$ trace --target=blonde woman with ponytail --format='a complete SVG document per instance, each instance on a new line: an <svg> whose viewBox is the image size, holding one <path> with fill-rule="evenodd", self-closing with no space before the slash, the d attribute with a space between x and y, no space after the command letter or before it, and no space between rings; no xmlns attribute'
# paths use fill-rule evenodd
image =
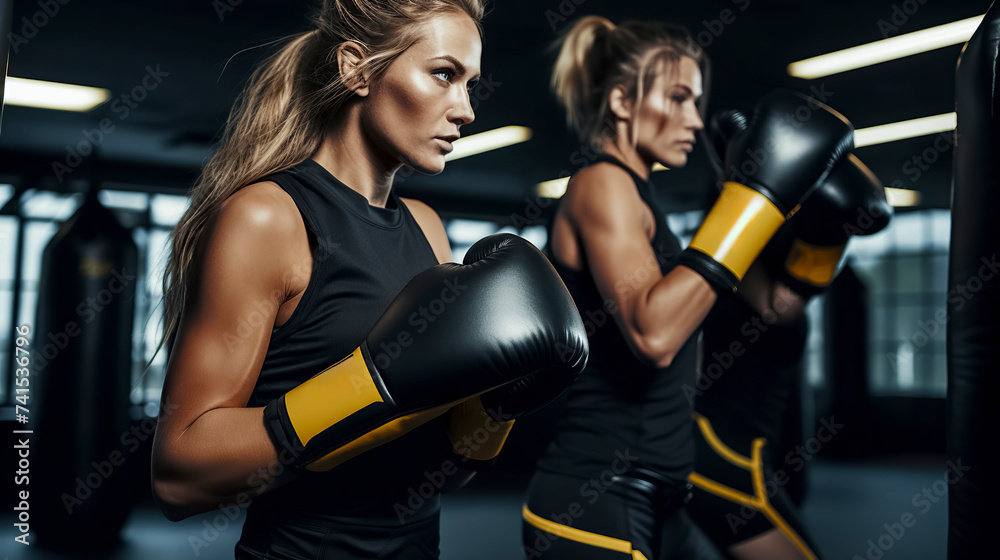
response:
<svg viewBox="0 0 1000 560"><path fill-rule="evenodd" d="M488 462L497 454L514 418L529 408L532 382L518 367L534 367L571 382L586 361L586 340L577 310L544 257L528 243L506 238L472 247L483 262L455 266L440 217L424 203L397 197L392 188L394 174L403 164L430 175L441 171L461 128L475 119L468 92L480 73L483 6L480 0L325 0L313 18L314 28L294 37L257 68L233 109L218 148L193 188L190 205L173 234L171 258L164 278L167 369L153 450L152 483L157 504L173 521L210 510L225 516L246 507L246 521L235 553L239 559L344 558L437 559L439 492L463 484L476 461ZM535 332L566 334L550 343L572 348L569 362L549 364L489 329L490 322L463 324L465 316L481 317L481 307L497 308L497 315L521 309L516 319L540 350L548 348ZM479 301L494 292L473 288L492 281L494 268L519 273L552 302L542 312L518 304L524 294L504 293L505 306ZM470 429L484 431L491 437L473 449L460 448ZM510 401L506 382L515 382L519 402Z"/></svg>
<svg viewBox="0 0 1000 560"><path fill-rule="evenodd" d="M701 129L709 69L707 57L684 28L662 22L630 21L616 25L603 17L589 16L579 20L563 35L551 82L553 90L566 111L568 125L600 155L571 178L550 226L549 256L587 321L591 352L588 367L570 389L556 435L539 462L523 508L523 554L528 560L633 559L653 560L722 558L721 552L692 521L684 506L692 492L688 479L694 463L692 392L696 386L696 341L700 325L721 294L736 291L756 309L763 310L788 289L770 280L755 263L751 274L732 262L751 263L771 233L741 235L739 228L764 232L777 218L724 207L723 196L695 235L723 241L729 251L704 251L696 242L683 251L654 196L649 173L656 162L673 169L685 166ZM761 194L739 184L748 208L767 207ZM789 145L761 125L755 131L779 150ZM835 133L814 130L812 121L801 127L801 134ZM812 156L823 163L831 154L818 148ZM831 130L840 131L829 119L823 121Z"/></svg>

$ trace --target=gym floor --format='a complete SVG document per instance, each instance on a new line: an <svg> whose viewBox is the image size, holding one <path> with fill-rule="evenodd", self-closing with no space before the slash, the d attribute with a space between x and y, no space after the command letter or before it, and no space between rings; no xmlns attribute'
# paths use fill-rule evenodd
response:
<svg viewBox="0 0 1000 560"><path fill-rule="evenodd" d="M808 492L803 513L824 558L850 560L937 559L946 557L947 498L938 493L944 491L945 461L942 456L908 456L860 462L825 462L817 459L810 464ZM0 518L0 555L6 560L72 558L76 559L145 560L196 558L207 560L232 559L241 521L235 522L207 546L196 551L191 547L191 540L204 537L206 515L174 524L166 520L151 503L144 503L133 510L123 532L123 543L116 549L93 554L59 553L30 545L26 547L13 541L15 535L9 511ZM471 486L456 494L445 496L442 510L441 560L524 560L520 552L520 511L523 486L518 483L504 486Z"/></svg>

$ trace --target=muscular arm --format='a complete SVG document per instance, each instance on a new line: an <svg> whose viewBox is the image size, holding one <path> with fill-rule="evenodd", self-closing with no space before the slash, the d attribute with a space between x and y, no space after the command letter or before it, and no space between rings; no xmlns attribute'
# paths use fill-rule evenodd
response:
<svg viewBox="0 0 1000 560"><path fill-rule="evenodd" d="M305 227L290 197L271 183L248 186L227 200L216 220L210 224L196 260L196 279L183 313L164 382L161 413L153 443L152 483L157 503L168 518L176 520L239 500L242 493L253 497L288 481L287 475L275 479L267 475L267 467L279 461L276 451L264 427L263 408L245 408L261 369L278 309L301 279L303 251L311 264Z"/></svg>
<svg viewBox="0 0 1000 560"><path fill-rule="evenodd" d="M668 366L682 346L701 323L716 300L715 292L704 278L687 267L678 266L665 276L660 273L659 261L669 256L655 254L642 226L643 207L631 179L625 171L610 165L595 165L578 174L559 212L565 211L582 246L597 287L605 302L613 301L614 318L636 356L645 361L660 367Z"/></svg>

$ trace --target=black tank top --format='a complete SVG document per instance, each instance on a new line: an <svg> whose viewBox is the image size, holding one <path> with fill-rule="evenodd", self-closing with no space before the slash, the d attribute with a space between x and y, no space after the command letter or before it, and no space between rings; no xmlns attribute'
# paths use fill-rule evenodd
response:
<svg viewBox="0 0 1000 560"><path fill-rule="evenodd" d="M578 381L569 389L564 410L556 436L539 462L539 469L550 472L588 478L597 476L609 469L621 468L625 461L652 469L677 482L685 482L692 467L694 450L690 429L693 402L685 395L685 387L694 387L696 363L696 332L683 346L668 368L657 368L643 364L632 353L613 316L597 288L586 263L580 272L569 269L550 254L550 259L561 276L579 308L589 335L590 355L588 365ZM650 245L658 261L646 264L666 276L675 266L682 247L666 224L665 215L652 197L652 185L616 159L603 155L596 162L608 162L622 167L632 178L642 200L652 210L655 220L655 233ZM641 270L631 273L641 275Z"/></svg>
<svg viewBox="0 0 1000 560"><path fill-rule="evenodd" d="M357 348L371 328L405 284L417 274L438 264L432 249L411 213L392 191L385 208L371 206L364 196L342 183L314 160L308 159L298 165L262 179L273 181L292 197L300 212L313 243L313 267L308 285L291 317L272 333L266 356L248 406L259 407L298 385ZM282 515L297 514L322 519L366 518L396 521L393 504L407 504L407 490L425 484L424 471L440 471L447 447L442 417L391 442L358 456L325 473L306 472L290 484L254 498L247 515L251 520L263 515L279 521ZM426 496L419 498L428 505L403 518L416 520L437 511L437 499Z"/></svg>

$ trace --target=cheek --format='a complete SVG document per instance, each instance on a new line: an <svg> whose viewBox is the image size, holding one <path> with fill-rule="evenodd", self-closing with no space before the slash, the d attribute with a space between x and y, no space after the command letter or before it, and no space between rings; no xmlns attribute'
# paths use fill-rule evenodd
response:
<svg viewBox="0 0 1000 560"><path fill-rule="evenodd" d="M377 133L397 150L403 152L413 149L412 143L421 130L428 130L429 120L429 109L434 92L428 88L434 87L421 83L416 78L404 76L387 76L380 89L376 92L368 106L368 119L377 129Z"/></svg>
<svg viewBox="0 0 1000 560"><path fill-rule="evenodd" d="M659 139L662 135L670 129L672 123L671 114L671 106L669 100L659 99L650 99L644 105L642 120L644 125L647 129L650 137Z"/></svg>
<svg viewBox="0 0 1000 560"><path fill-rule="evenodd" d="M410 80L409 82L402 84L398 87L392 93L390 102L394 105L395 111L395 116L400 119L399 124L418 122L431 96L431 92L427 90L426 86L418 83L414 80Z"/></svg>

